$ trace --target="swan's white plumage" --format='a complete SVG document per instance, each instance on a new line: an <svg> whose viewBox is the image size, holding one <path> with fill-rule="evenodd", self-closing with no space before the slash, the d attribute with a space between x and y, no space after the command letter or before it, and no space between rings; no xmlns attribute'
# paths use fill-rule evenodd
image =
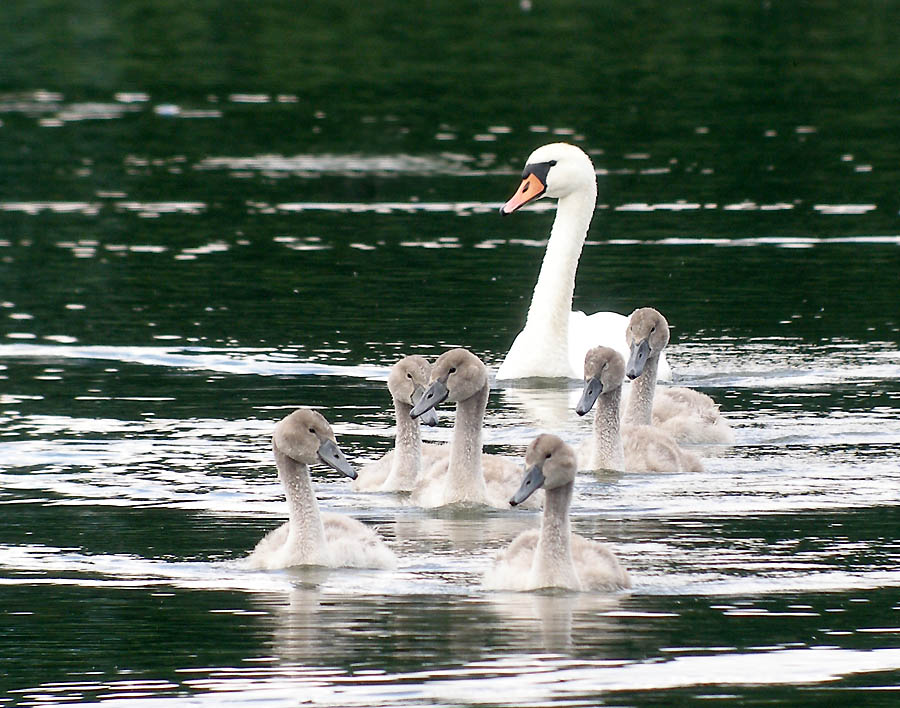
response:
<svg viewBox="0 0 900 708"><path fill-rule="evenodd" d="M530 444L526 453L525 466L529 471L522 486L526 486L536 467L540 470L541 483L545 490L545 505L540 529L530 529L517 536L508 547L501 551L483 577L483 585L486 589L525 591L547 588L558 588L579 591L614 591L632 586L630 577L609 548L600 543L570 532L569 513L576 471L576 456L574 450L555 435L541 435ZM515 497L520 499L521 491Z"/></svg>
<svg viewBox="0 0 900 708"><path fill-rule="evenodd" d="M338 514L320 513L309 475L309 464L324 462L351 477L355 474L337 447L332 429L322 415L309 409L298 409L278 423L273 436L273 448L279 475L288 501L289 521L262 538L244 562L251 569L277 569L301 565L315 565L331 567L392 568L396 566L396 557L373 530L357 520Z"/></svg>
<svg viewBox="0 0 900 708"><path fill-rule="evenodd" d="M585 354L591 347L601 344L612 347L627 357L625 337L628 318L615 312L600 312L590 315L572 309L576 270L596 202L596 175L589 157L578 147L564 143L554 143L537 148L527 160L522 186L504 207L502 213L510 213L526 203L542 196L558 199L556 215L524 327L515 339L497 373L498 381L534 377L579 378ZM662 379L671 379L671 373L663 358L658 373ZM534 182L534 170L543 173L544 182ZM538 192L536 185L544 186L546 191Z"/></svg>
<svg viewBox="0 0 900 708"><path fill-rule="evenodd" d="M431 365L423 356L411 355L403 358L393 365L388 380L388 387L394 406L396 426L395 447L378 460L361 468L352 484L353 488L360 491L410 491L415 485L423 470L449 454L449 446L422 442L419 421L411 418L408 414L429 382Z"/></svg>
<svg viewBox="0 0 900 708"><path fill-rule="evenodd" d="M489 378L487 369L479 358L467 350L459 348L444 352L432 367L431 377L432 385L422 398L425 402L439 386L447 390L447 401L456 403L456 416L448 455L424 469L409 498L413 504L427 508L439 507L454 504L475 504L507 509L509 499L518 487L521 471L517 463L501 456L484 454L482 447L482 429L489 391ZM531 507L540 507L542 494L530 502ZM413 409L420 412L420 405Z"/></svg>

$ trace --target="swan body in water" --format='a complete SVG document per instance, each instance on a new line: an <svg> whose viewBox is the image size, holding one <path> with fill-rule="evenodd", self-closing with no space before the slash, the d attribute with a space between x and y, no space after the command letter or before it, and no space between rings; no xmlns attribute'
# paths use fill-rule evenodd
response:
<svg viewBox="0 0 900 708"><path fill-rule="evenodd" d="M577 462L576 452L556 435L542 434L529 444L525 457L526 475L509 503L514 506L519 505L540 487L545 489L544 509L540 529L527 530L514 539L510 545L499 554L493 566L485 573L483 584L487 589L527 591L548 588L558 588L577 591L612 591L631 587L630 577L609 548L602 544L570 532L569 509L573 493Z"/></svg>
<svg viewBox="0 0 900 708"><path fill-rule="evenodd" d="M432 368L430 385L410 413L414 419L445 400L456 403L456 416L448 456L441 459L425 470L412 491L411 500L415 505L430 508L459 503L478 504L507 509L510 494L518 487L521 470L515 462L500 456L483 454L482 441L482 429L489 391L489 380L487 368L479 358L466 349L458 348L442 353ZM531 506L539 506L541 499L531 500Z"/></svg>
<svg viewBox="0 0 900 708"><path fill-rule="evenodd" d="M527 160L520 188L501 209L501 214L510 214L532 201L544 196L558 199L556 214L524 327L515 339L497 373L498 380L538 377L561 378L579 378L586 351L599 344L613 347L628 357L625 335L628 317L614 312L599 312L588 316L572 309L576 270L596 204L597 186L595 171L590 159L579 147L565 143L553 143L537 148ZM665 380L672 378L664 357L656 373Z"/></svg>
<svg viewBox="0 0 900 708"><path fill-rule="evenodd" d="M286 494L289 510L289 520L262 538L244 563L251 569L276 569L305 565L388 569L396 566L396 557L373 530L359 521L340 514L320 513L309 475L309 465L321 462L351 478L357 475L338 447L331 427L322 415L309 409L298 409L277 423L273 436L273 447L279 476Z"/></svg>
<svg viewBox="0 0 900 708"><path fill-rule="evenodd" d="M734 440L733 432L727 420L722 416L716 403L708 395L686 387L656 386L656 371L663 351L669 342L670 333L667 319L654 308L645 307L637 310L630 316L626 336L629 352L626 374L633 382L624 421L631 424L650 425L666 432L680 443L699 443L732 444Z"/></svg>
<svg viewBox="0 0 900 708"><path fill-rule="evenodd" d="M582 416L594 407L593 435L584 451L585 463L588 469L637 472L666 472L703 471L702 463L692 452L682 449L668 433L652 426L641 424L620 425L620 410L622 387L625 375L625 362L618 352L608 347L596 347L586 354L584 366L585 385L582 396L576 407L576 412Z"/></svg>
<svg viewBox="0 0 900 708"><path fill-rule="evenodd" d="M435 409L430 409L416 420L409 415L412 408L420 399L429 381L431 366L427 359L418 355L410 355L403 358L394 364L388 378L388 387L393 400L396 424L395 447L379 460L361 468L352 484L353 488L362 491L408 491L412 490L423 469L449 454L449 448L445 445L422 443L419 424L436 425L438 421Z"/></svg>

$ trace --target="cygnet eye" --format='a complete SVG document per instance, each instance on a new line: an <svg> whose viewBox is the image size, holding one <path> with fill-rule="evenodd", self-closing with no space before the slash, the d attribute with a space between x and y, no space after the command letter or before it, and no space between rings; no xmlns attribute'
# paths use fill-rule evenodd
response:
<svg viewBox="0 0 900 708"><path fill-rule="evenodd" d="M552 455L553 454L548 452L546 455L545 459L550 459Z"/></svg>
<svg viewBox="0 0 900 708"><path fill-rule="evenodd" d="M457 371L456 367L451 367L448 373L452 374L456 372Z"/></svg>
<svg viewBox="0 0 900 708"><path fill-rule="evenodd" d="M407 372L406 376L408 377L406 378L412 379L412 377L411 373Z"/></svg>
<svg viewBox="0 0 900 708"><path fill-rule="evenodd" d="M316 430L312 427L311 427L308 429L310 433L316 434Z"/></svg>

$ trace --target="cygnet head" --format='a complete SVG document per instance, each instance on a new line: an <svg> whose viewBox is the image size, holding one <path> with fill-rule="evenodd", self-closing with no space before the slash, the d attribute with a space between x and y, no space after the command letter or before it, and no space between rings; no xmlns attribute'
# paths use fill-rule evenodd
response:
<svg viewBox="0 0 900 708"><path fill-rule="evenodd" d="M576 191L591 187L597 183L593 164L587 154L577 146L566 143L551 143L538 148L529 156L522 174L522 181L517 191L499 211L504 215L511 214L526 204L543 196L554 198L562 198Z"/></svg>
<svg viewBox="0 0 900 708"><path fill-rule="evenodd" d="M394 400L413 407L421 398L430 382L431 365L426 358L419 355L411 355L403 358L393 365L388 378L388 388ZM426 425L437 425L439 419L436 412L433 408L421 415L421 422Z"/></svg>
<svg viewBox="0 0 900 708"><path fill-rule="evenodd" d="M458 348L443 353L437 360L432 368L430 379L431 383L419 401L413 408L410 414L414 419L444 401L459 402L470 398L488 386L488 369L479 358L466 349Z"/></svg>
<svg viewBox="0 0 900 708"><path fill-rule="evenodd" d="M635 310L631 315L626 332L626 343L630 351L630 355L625 371L629 379L633 380L642 374L649 358L659 355L668 344L670 335L668 324L664 316L653 308L646 307Z"/></svg>
<svg viewBox="0 0 900 708"><path fill-rule="evenodd" d="M585 383L582 396L575 409L577 414L582 416L591 410L597 399L603 393L608 393L622 386L625 374L625 363L621 355L615 349L600 346L589 350L585 355L584 372L584 379Z"/></svg>
<svg viewBox="0 0 900 708"><path fill-rule="evenodd" d="M510 500L510 506L516 506L522 503L541 487L549 491L574 482L577 468L577 457L574 449L557 436L550 434L541 434L530 443L525 453L525 464L526 474L519 489Z"/></svg>
<svg viewBox="0 0 900 708"><path fill-rule="evenodd" d="M352 479L356 478L357 474L338 447L332 428L324 417L319 413L310 409L298 409L283 419L276 425L273 437L273 448L298 463L306 465L322 462Z"/></svg>

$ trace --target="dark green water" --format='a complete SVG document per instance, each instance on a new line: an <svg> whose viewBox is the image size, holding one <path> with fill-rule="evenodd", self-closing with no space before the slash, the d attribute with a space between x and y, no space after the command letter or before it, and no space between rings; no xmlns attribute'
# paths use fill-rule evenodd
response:
<svg viewBox="0 0 900 708"><path fill-rule="evenodd" d="M0 706L103 702L107 705L425 705L894 704L900 670L898 506L900 273L897 7L890 3L533 3L317 4L288 3L38 2L0 5L0 633ZM477 586L495 551L539 519L528 511L456 516L419 510L390 495L358 493L321 470L315 479L322 506L375 524L400 559L397 571L246 571L236 562L286 516L268 440L275 422L298 405L316 406L331 420L346 455L361 464L393 444L386 370L404 352L435 356L450 346L467 346L496 368L522 324L553 215L550 203L503 220L495 212L516 186L523 161L536 146L556 140L574 141L590 153L599 173L599 204L578 271L575 306L588 312L656 305L674 326L671 359L679 381L711 393L737 430L735 447L705 450L705 474L580 477L572 515L576 532L609 542L635 579L634 591L616 596L488 593ZM488 450L517 457L540 429L580 441L590 429L573 411L574 386L497 390L491 392L485 434ZM448 439L450 411L433 439Z"/></svg>

